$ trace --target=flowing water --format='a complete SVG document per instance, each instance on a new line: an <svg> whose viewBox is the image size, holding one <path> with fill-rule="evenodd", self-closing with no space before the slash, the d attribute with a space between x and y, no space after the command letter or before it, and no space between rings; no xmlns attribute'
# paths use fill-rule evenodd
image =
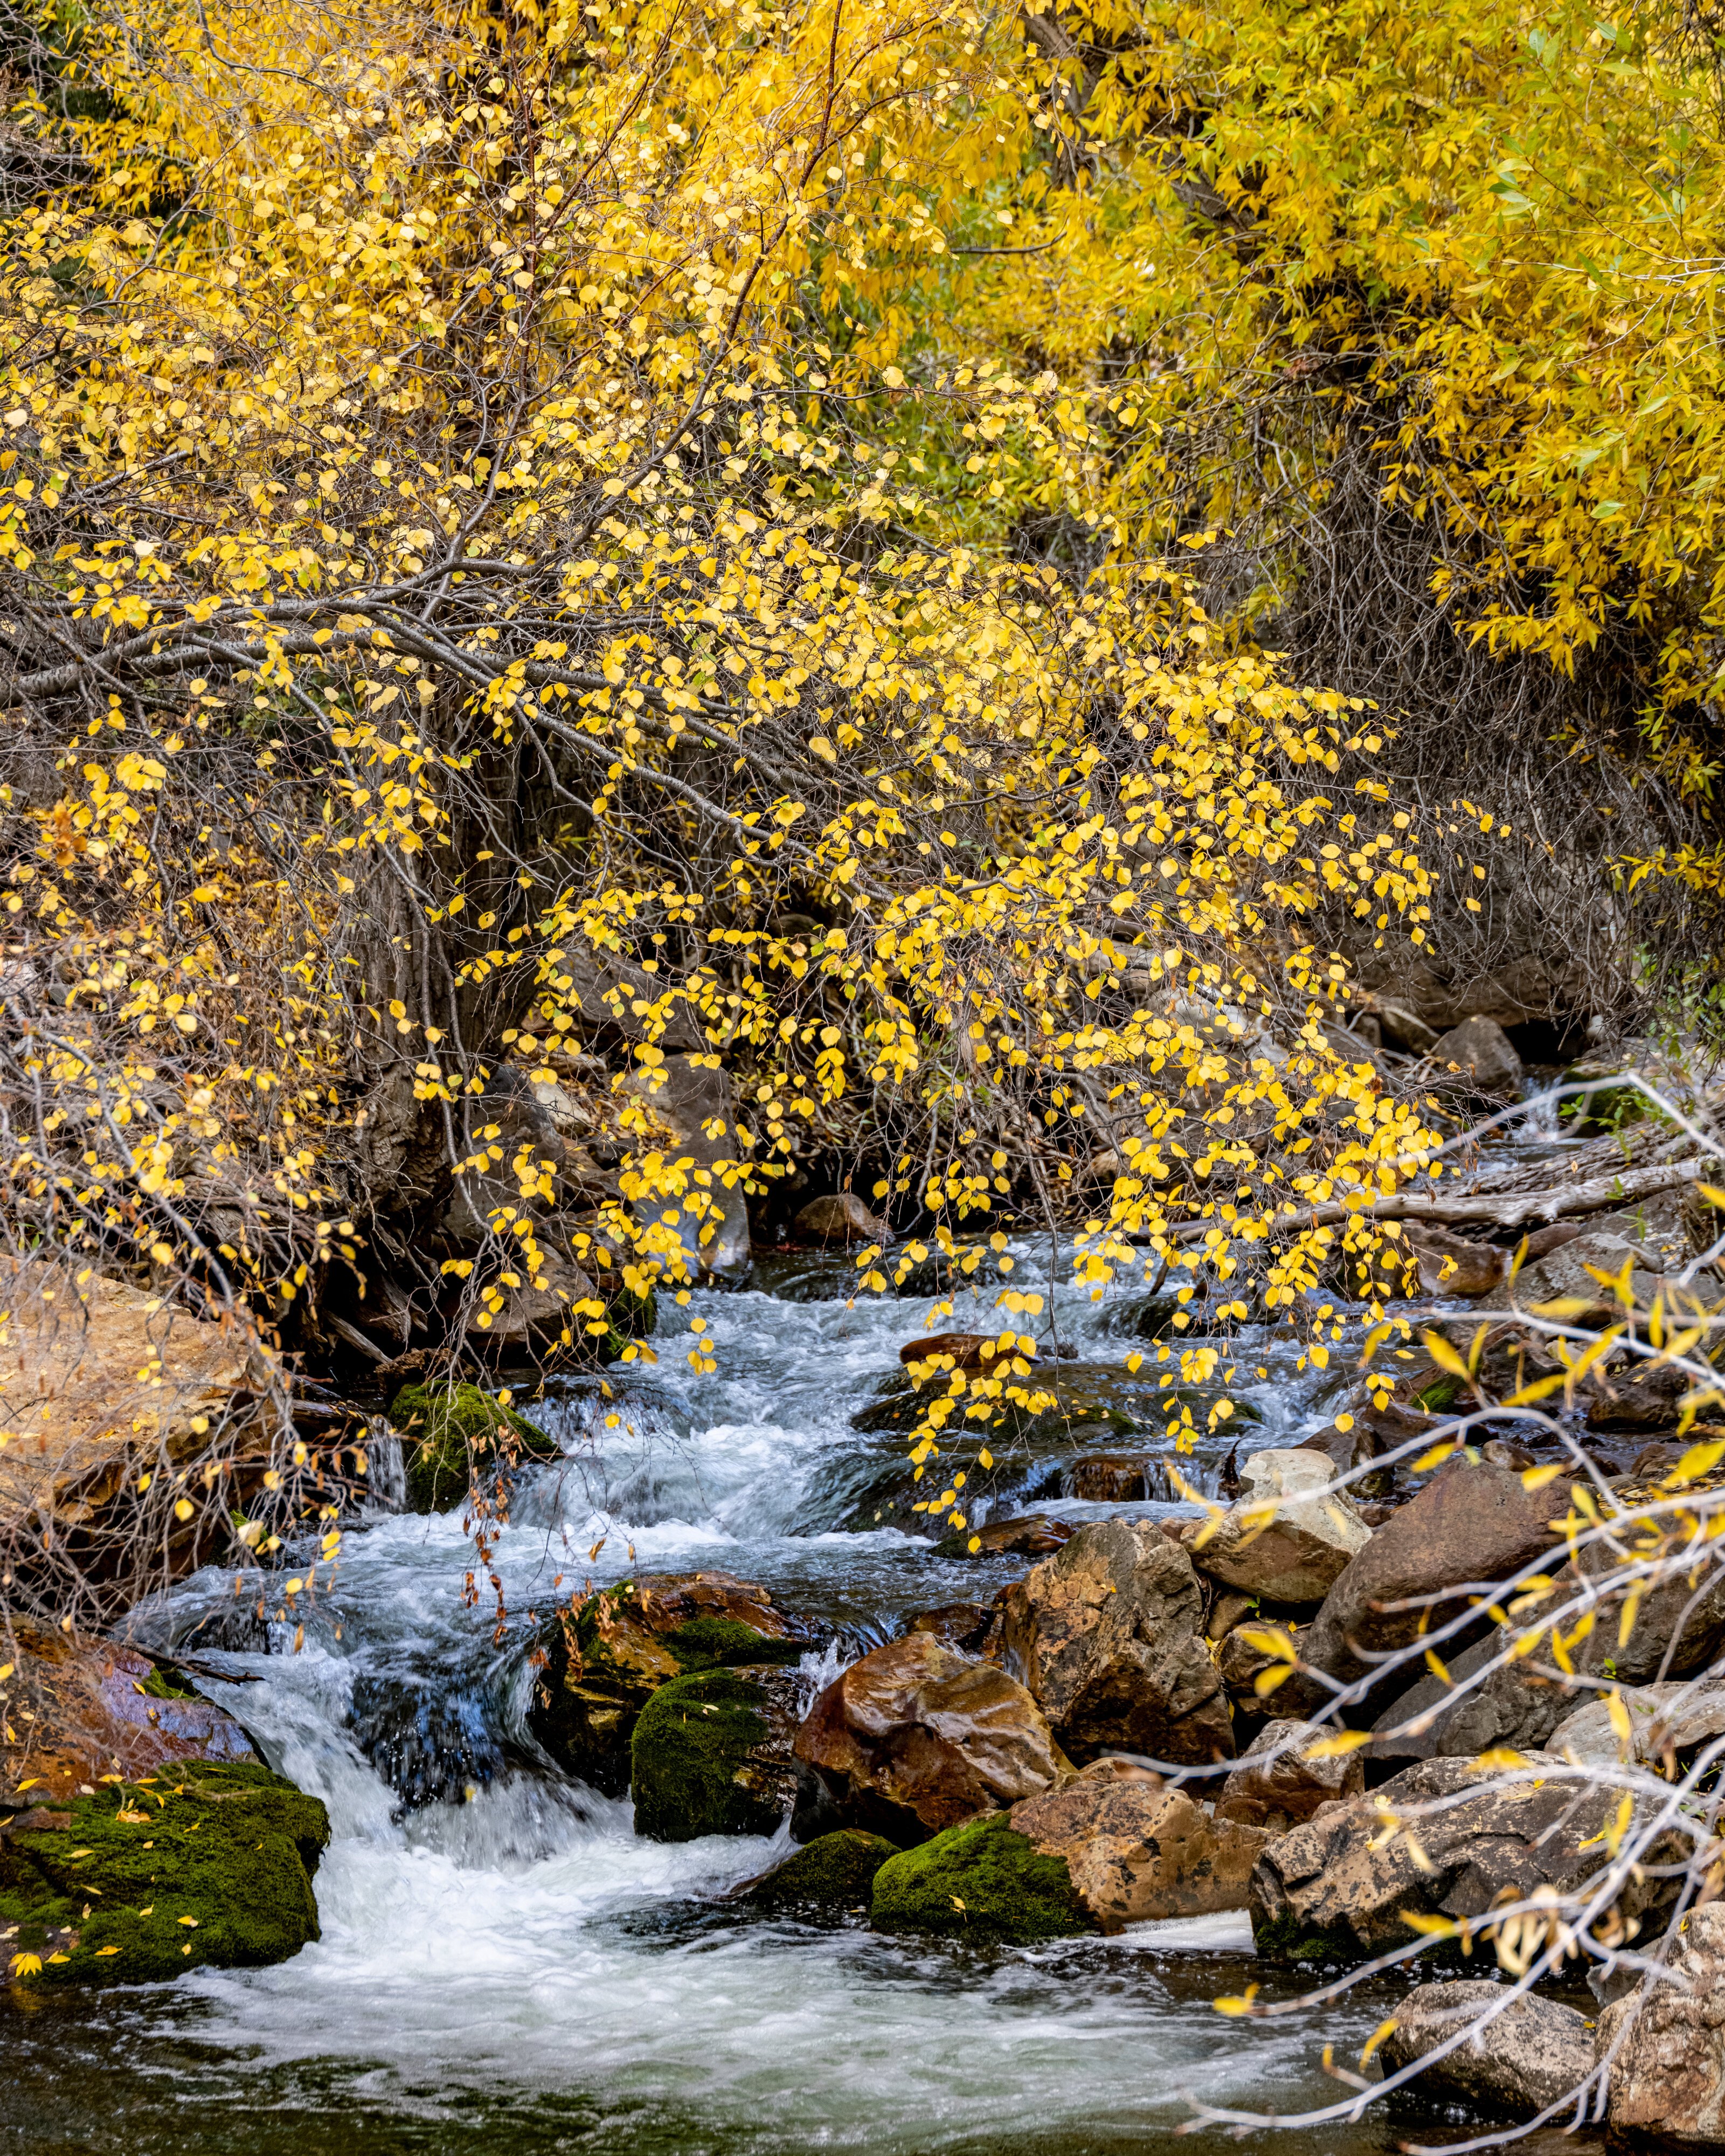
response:
<svg viewBox="0 0 1725 2156"><path fill-rule="evenodd" d="M273 1764L328 1804L335 1838L316 1878L322 1939L278 1968L200 1974L173 1988L35 2003L8 2020L0 2149L211 2152L340 2148L352 2156L479 2148L536 2156L542 2151L1034 2151L1044 2156L1162 2142L1189 2114L1184 2096L1286 2112L1344 2095L1319 2074L1317 2033L1223 2019L1209 2002L1257 1978L1243 1917L1141 1928L1116 1939L991 1952L744 1916L722 1892L773 1861L783 1840L713 1839L670 1847L634 1837L629 1810L559 1777L526 1735L526 1612L630 1571L720 1568L759 1582L829 1628L831 1644L804 1660L810 1686L932 1604L988 1599L1024 1560L949 1561L885 1517L906 1518L902 1437L855 1429L928 1305L851 1296L843 1261L765 1261L746 1289L700 1293L689 1312L707 1318L717 1369L691 1372L685 1333L662 1322L657 1364L569 1381L532 1408L568 1455L525 1475L494 1557L512 1617L500 1642L494 1605L465 1606L462 1587L475 1556L459 1518L377 1517L349 1534L333 1589L266 1638L245 1630L259 1582L206 1572L141 1618L145 1637L185 1645L252 1683L205 1686L239 1714ZM1058 1494L1070 1456L1161 1428L1153 1358L1131 1379L1123 1362L1146 1322L1142 1287L1053 1304L1077 1430L1051 1429L1008 1455L993 1502L1080 1516L1168 1512L1168 1503L1089 1506ZM1240 1352L1247 1450L1317 1428L1339 1379L1295 1373L1291 1344L1249 1332ZM1405 2128L1376 2114L1276 2143L1309 2150L1389 2148ZM1350 2001L1322 2033L1355 2049L1384 2010L1381 1991ZM1206 1440L1191 1466L1214 1483L1227 1446ZM969 1321L991 1328L992 1289Z"/></svg>

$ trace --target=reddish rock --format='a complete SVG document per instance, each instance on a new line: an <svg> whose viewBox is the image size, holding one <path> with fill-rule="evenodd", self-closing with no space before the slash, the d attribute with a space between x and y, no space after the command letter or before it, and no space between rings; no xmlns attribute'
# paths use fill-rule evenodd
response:
<svg viewBox="0 0 1725 2156"><path fill-rule="evenodd" d="M1070 1495L1083 1502L1113 1503L1144 1500L1147 1495L1147 1455L1094 1455L1076 1460L1070 1471Z"/></svg>
<svg viewBox="0 0 1725 2156"><path fill-rule="evenodd" d="M1019 1336L1008 1331L1004 1342L1001 1335L950 1332L920 1337L906 1343L900 1349L900 1362L907 1368L932 1362L947 1363L952 1369L988 1374L1026 1374L1035 1352L1033 1346L1028 1355L1018 1344Z"/></svg>
<svg viewBox="0 0 1725 2156"><path fill-rule="evenodd" d="M1050 1787L1070 1769L1044 1716L1025 1689L999 1669L954 1653L927 1634L913 1633L863 1656L822 1693L796 1735L793 1756L816 1776L841 1822L882 1835L902 1847L918 1842L980 1811L1004 1808Z"/></svg>

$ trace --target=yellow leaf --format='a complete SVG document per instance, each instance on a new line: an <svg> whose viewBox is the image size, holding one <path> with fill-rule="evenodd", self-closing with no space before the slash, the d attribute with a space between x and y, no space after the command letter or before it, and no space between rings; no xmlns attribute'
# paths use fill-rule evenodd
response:
<svg viewBox="0 0 1725 2156"><path fill-rule="evenodd" d="M1538 1491L1568 1471L1567 1463L1556 1463L1523 1471L1521 1477L1524 1489L1532 1491ZM1553 1384L1562 1380L1553 1380Z"/></svg>
<svg viewBox="0 0 1725 2156"><path fill-rule="evenodd" d="M32 1953L18 1953L13 1956L10 1965L12 1976L15 1979L40 1974L43 1965L40 1957Z"/></svg>
<svg viewBox="0 0 1725 2156"><path fill-rule="evenodd" d="M1255 1983L1249 1985L1243 1994L1221 1997L1213 2000L1213 2010L1229 2018L1238 2018L1251 2015L1254 2010L1253 2004L1260 1987Z"/></svg>
<svg viewBox="0 0 1725 2156"><path fill-rule="evenodd" d="M108 1945L95 1950L95 1958L102 1958L118 1954L122 1949L116 1945Z"/></svg>
<svg viewBox="0 0 1725 2156"><path fill-rule="evenodd" d="M1379 2025L1363 2048L1358 2062L1362 2071L1368 2066L1377 2049L1398 2026L1397 2019L1393 2015Z"/></svg>
<svg viewBox="0 0 1725 2156"><path fill-rule="evenodd" d="M1471 1375L1467 1364L1443 1336L1432 1331L1424 1331L1421 1335L1422 1342L1435 1363L1445 1372L1467 1380Z"/></svg>
<svg viewBox="0 0 1725 2156"><path fill-rule="evenodd" d="M1665 1480L1663 1486L1677 1489L1709 1473L1725 1455L1725 1440L1712 1440L1690 1447Z"/></svg>
<svg viewBox="0 0 1725 2156"><path fill-rule="evenodd" d="M1313 1761L1346 1755L1371 1743L1371 1732L1347 1729L1321 1739L1305 1748L1301 1755L1306 1760Z"/></svg>

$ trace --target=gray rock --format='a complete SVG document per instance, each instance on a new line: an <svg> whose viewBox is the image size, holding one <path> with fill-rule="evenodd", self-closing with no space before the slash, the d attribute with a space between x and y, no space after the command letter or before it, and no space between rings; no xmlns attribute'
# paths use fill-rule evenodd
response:
<svg viewBox="0 0 1725 2156"><path fill-rule="evenodd" d="M1316 1450L1271 1449L1252 1455L1241 1469L1246 1487L1240 1501L1215 1523L1204 1522L1188 1548L1199 1568L1232 1588L1280 1604L1297 1607L1318 1604L1371 1533L1344 1495L1326 1494L1332 1476L1327 1460Z"/></svg>
<svg viewBox="0 0 1725 2156"><path fill-rule="evenodd" d="M1595 1232L1576 1237L1533 1263L1525 1264L1509 1287L1512 1301L1526 1310L1559 1301L1579 1300L1589 1311L1615 1312L1620 1307L1609 1289L1594 1276L1600 1271L1615 1280L1620 1276L1626 1260L1630 1265L1630 1286L1639 1306L1647 1306L1662 1284L1658 1260L1640 1246L1619 1237Z"/></svg>
<svg viewBox="0 0 1725 2156"><path fill-rule="evenodd" d="M1725 1905L1716 1902L1691 1912L1683 1920L1668 1965L1676 1981L1645 1992L1639 1989L1609 2005L1600 2017L1597 2041L1599 2056L1609 2059L1608 2123L1614 2135L1656 2139L1671 2148L1711 2150L1725 2148Z"/></svg>
<svg viewBox="0 0 1725 2156"><path fill-rule="evenodd" d="M1594 2067L1594 2032L1587 2018L1574 2008L1533 1994L1511 1995L1509 1987L1486 1979L1429 1983L1417 1987L1396 2010L1395 2026L1378 2051L1387 2076L1427 2056L1471 2025L1471 2034L1416 2076L1411 2086L1421 2095L1444 2104L1459 2102L1491 2118L1532 2118L1572 2095Z"/></svg>
<svg viewBox="0 0 1725 2156"><path fill-rule="evenodd" d="M1230 1712L1223 1681L1204 1635L1204 1599L1189 1556L1154 1523L1111 1520L1082 1527L1053 1556L1009 1589L1003 1600L1003 1645L1007 1668L1028 1688L1070 1756L1083 1763L1110 1749L1178 1765L1207 1763L1234 1754Z"/></svg>
<svg viewBox="0 0 1725 2156"><path fill-rule="evenodd" d="M1495 1631L1446 1662L1450 1681L1429 1674L1382 1713L1374 1725L1371 1755L1379 1758L1471 1758L1497 1746L1526 1751L1546 1748L1553 1733L1577 1706L1577 1689L1562 1673L1533 1657L1508 1663L1473 1684L1470 1682L1504 1650L1503 1635Z"/></svg>
<svg viewBox="0 0 1725 2156"><path fill-rule="evenodd" d="M1474 1092L1493 1099L1511 1100L1520 1098L1523 1077L1522 1061L1500 1025L1491 1019L1475 1014L1441 1035L1429 1051L1440 1074L1453 1066Z"/></svg>
<svg viewBox="0 0 1725 2156"><path fill-rule="evenodd" d="M1628 1759L1656 1768L1669 1757L1725 1736L1725 1683L1667 1681L1644 1686L1620 1688L1620 1697L1630 1720L1630 1738L1625 1743L1613 1722L1609 1697L1594 1697L1568 1715L1554 1729L1546 1748L1560 1757L1571 1753L1577 1759L1616 1764Z"/></svg>
<svg viewBox="0 0 1725 2156"><path fill-rule="evenodd" d="M1253 1872L1250 1906L1258 1951L1296 1957L1371 1955L1409 1941L1408 1916L1424 1912L1481 1920L1509 1888L1517 1900L1547 1885L1564 1894L1579 1890L1609 1862L1603 1841L1617 1814L1621 1792L1567 1773L1550 1755L1534 1753L1525 1774L1482 1774L1466 1760L1435 1759L1415 1764L1371 1793L1324 1811L1270 1845ZM1676 1899L1679 1879L1658 1876L1666 1866L1678 1871L1692 1845L1673 1828L1655 1839L1616 1905L1621 1921L1651 1933ZM1652 1799L1637 1798L1630 1830L1652 1814Z"/></svg>
<svg viewBox="0 0 1725 2156"><path fill-rule="evenodd" d="M676 1230L691 1275L737 1273L751 1261L750 1233L742 1177L736 1166L743 1152L736 1132L736 1110L729 1074L681 1055L669 1056L657 1069L634 1071L626 1083L669 1128L672 1142L665 1148L668 1160L685 1162L681 1210ZM650 1217L661 1219L675 1202L670 1199L647 1209ZM687 1209L690 1200L705 1200L707 1209L704 1219Z"/></svg>

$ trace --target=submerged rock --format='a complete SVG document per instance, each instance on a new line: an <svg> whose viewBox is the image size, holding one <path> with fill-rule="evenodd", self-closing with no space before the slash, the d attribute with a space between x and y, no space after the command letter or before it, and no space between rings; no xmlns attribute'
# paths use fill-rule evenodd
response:
<svg viewBox="0 0 1725 2156"><path fill-rule="evenodd" d="M631 1748L635 1831L646 1838L675 1843L716 1834L773 1834L791 1810L797 1784L790 1753L800 1705L798 1681L782 1668L756 1666L708 1669L664 1683L653 1692L635 1723Z"/></svg>
<svg viewBox="0 0 1725 2156"><path fill-rule="evenodd" d="M1007 1591L1003 1604L1006 1668L1019 1675L1070 1757L1083 1761L1111 1748L1178 1764L1206 1763L1233 1755L1230 1712L1223 1680L1204 1639L1203 1596L1189 1556L1154 1523L1111 1520L1080 1528L1060 1551Z"/></svg>
<svg viewBox="0 0 1725 2156"><path fill-rule="evenodd" d="M730 1666L796 1663L814 1637L809 1629L774 1604L767 1589L718 1571L684 1575L648 1576L587 1599L543 1627L536 1652L541 1657L528 1719L532 1735L561 1765L605 1794L622 1795L630 1779L630 1748L637 1717L658 1686L692 1671Z"/></svg>
<svg viewBox="0 0 1725 2156"><path fill-rule="evenodd" d="M865 1909L870 1902L874 1879L884 1862L900 1853L895 1845L880 1836L852 1828L820 1835L765 1874L736 1890L737 1897L767 1910L810 1907L829 1909Z"/></svg>
<svg viewBox="0 0 1725 2156"><path fill-rule="evenodd" d="M995 1813L948 1830L925 1844L889 1859L874 1876L870 1920L880 1931L927 1933L984 1941L1021 1943L1094 1933L1098 1928L1076 1892L1065 1860L1040 1851L1028 1836L1014 1828L1009 1814Z"/></svg>
<svg viewBox="0 0 1725 2156"><path fill-rule="evenodd" d="M403 1435L408 1510L431 1514L459 1505L468 1495L474 1463L555 1458L562 1451L557 1443L526 1419L475 1385L462 1383L403 1388L392 1402L389 1419Z"/></svg>
<svg viewBox="0 0 1725 2156"><path fill-rule="evenodd" d="M1387 2075L1425 2056L1471 2025L1477 2025L1465 2040L1415 2076L1410 2086L1423 2097L1441 2104L1460 2103L1491 2120L1533 2118L1575 2091L1594 2068L1595 2037L1589 2020L1574 2008L1532 1994L1507 1998L1507 1987L1486 1979L1420 1984L1396 2010L1394 2025L1378 2053ZM1495 2003L1499 2008L1488 2021L1480 2019Z"/></svg>
<svg viewBox="0 0 1725 2156"><path fill-rule="evenodd" d="M0 1825L0 1958L13 1981L29 1986L148 1983L171 1979L199 1966L259 1967L285 1959L320 1935L311 1876L330 1836L325 1807L256 1762L198 1763L7 1816Z"/></svg>
<svg viewBox="0 0 1725 2156"><path fill-rule="evenodd" d="M936 1544L936 1554L947 1558L980 1557L1006 1555L1045 1556L1064 1546L1074 1531L1069 1522L1045 1515L1029 1514L991 1522L978 1528L970 1528L949 1534Z"/></svg>
<svg viewBox="0 0 1725 2156"><path fill-rule="evenodd" d="M855 1662L820 1695L797 1735L794 1756L816 1777L833 1820L882 1833L901 1845L917 1842L981 1810L1005 1806L1050 1786L1069 1768L1042 1713L1024 1688L999 1668L952 1652L929 1635L916 1633L891 1642Z"/></svg>

